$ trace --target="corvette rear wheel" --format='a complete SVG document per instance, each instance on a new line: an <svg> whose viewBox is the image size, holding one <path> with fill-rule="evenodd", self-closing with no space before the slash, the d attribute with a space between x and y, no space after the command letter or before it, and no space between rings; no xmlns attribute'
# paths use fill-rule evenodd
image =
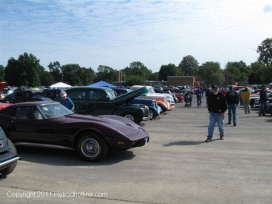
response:
<svg viewBox="0 0 272 204"><path fill-rule="evenodd" d="M92 132L89 132L82 135L81 135L77 142L76 149L80 157L87 161L97 161L101 160L107 155L108 151L108 146L106 142L102 137L102 136L96 133Z"/></svg>

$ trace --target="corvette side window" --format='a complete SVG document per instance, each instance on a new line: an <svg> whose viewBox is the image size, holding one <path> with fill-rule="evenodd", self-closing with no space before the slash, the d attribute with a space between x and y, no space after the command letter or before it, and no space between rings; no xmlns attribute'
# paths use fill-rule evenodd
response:
<svg viewBox="0 0 272 204"><path fill-rule="evenodd" d="M25 107L19 107L16 109L14 117L17 119L22 120L33 120L37 119L35 113L34 115L35 111L39 111L35 108L37 107L27 106L23 106Z"/></svg>

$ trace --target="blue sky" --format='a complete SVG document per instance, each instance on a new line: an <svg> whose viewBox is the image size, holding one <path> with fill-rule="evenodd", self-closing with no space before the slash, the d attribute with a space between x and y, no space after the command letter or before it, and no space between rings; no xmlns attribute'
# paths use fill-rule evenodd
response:
<svg viewBox="0 0 272 204"><path fill-rule="evenodd" d="M96 71L99 65L104 65L119 70L125 68L135 61L139 61L154 72L159 71L161 65L173 64L178 65L184 56L191 55L201 64L210 61L217 61L224 69L226 62L243 61L248 65L257 60L258 55L256 51L258 45L266 38L272 38L272 0L154 0L50 0L0 0L0 65L6 66L8 60L12 57L16 59L25 52L33 54L40 60L40 64L46 68L50 62L59 61L61 65L73 63L78 64L82 67L91 68Z"/></svg>

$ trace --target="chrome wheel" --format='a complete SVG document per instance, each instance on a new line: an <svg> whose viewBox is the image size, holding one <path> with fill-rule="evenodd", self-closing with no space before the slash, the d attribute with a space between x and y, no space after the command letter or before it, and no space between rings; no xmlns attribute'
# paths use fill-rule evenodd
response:
<svg viewBox="0 0 272 204"><path fill-rule="evenodd" d="M131 114L127 113L128 114L124 114L123 118L124 117L127 119L135 122L135 118L133 114Z"/></svg>
<svg viewBox="0 0 272 204"><path fill-rule="evenodd" d="M97 157L101 150L99 143L95 140L91 138L88 138L84 140L81 144L81 151L86 157L90 157L92 158Z"/></svg>
<svg viewBox="0 0 272 204"><path fill-rule="evenodd" d="M86 132L79 137L76 144L76 149L80 157L81 156L84 160L91 161L98 161L102 159L107 155L108 151L108 145L103 137L99 134L95 132Z"/></svg>

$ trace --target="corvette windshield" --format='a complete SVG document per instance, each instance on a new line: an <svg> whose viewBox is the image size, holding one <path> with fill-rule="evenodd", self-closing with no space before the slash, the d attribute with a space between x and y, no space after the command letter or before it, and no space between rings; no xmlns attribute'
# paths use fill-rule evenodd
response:
<svg viewBox="0 0 272 204"><path fill-rule="evenodd" d="M54 118L61 117L65 115L72 114L73 112L68 109L67 108L60 104L51 104L47 105L43 105L39 106L40 109L44 115L48 118Z"/></svg>

